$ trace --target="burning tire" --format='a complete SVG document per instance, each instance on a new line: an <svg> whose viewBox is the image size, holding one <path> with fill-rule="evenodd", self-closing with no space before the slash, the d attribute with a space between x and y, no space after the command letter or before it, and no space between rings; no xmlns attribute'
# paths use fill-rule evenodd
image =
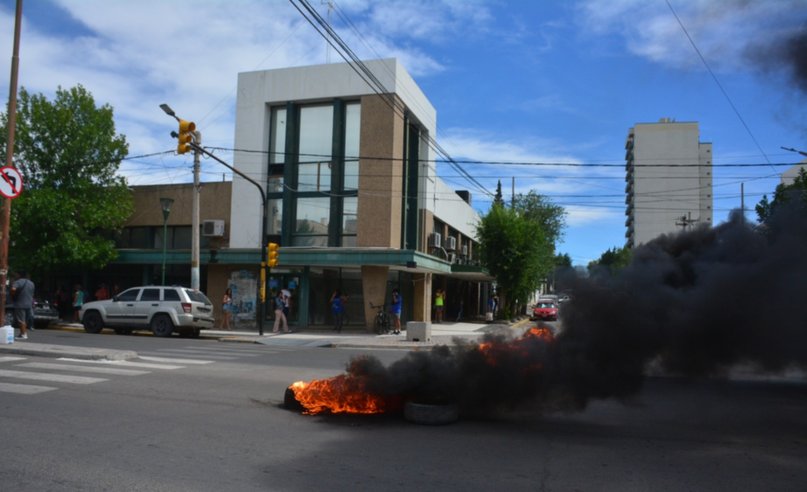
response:
<svg viewBox="0 0 807 492"><path fill-rule="evenodd" d="M454 404L429 404L410 402L406 402L404 406L404 418L408 421L419 424L426 425L443 425L453 423L457 421L459 417L458 405Z"/></svg>

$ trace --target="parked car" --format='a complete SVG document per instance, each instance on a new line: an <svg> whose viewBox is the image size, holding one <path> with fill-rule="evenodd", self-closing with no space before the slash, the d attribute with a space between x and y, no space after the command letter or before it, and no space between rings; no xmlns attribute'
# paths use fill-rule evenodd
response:
<svg viewBox="0 0 807 492"><path fill-rule="evenodd" d="M181 286L142 286L128 289L110 299L85 303L81 308L80 317L87 333L99 333L106 327L112 328L117 334L130 334L133 330L148 329L156 336L167 337L176 331L183 335L198 336L201 329L210 329L214 327L213 304L202 292Z"/></svg>
<svg viewBox="0 0 807 492"><path fill-rule="evenodd" d="M33 309L34 317L34 328L47 328L51 322L59 321L59 314L57 310L50 305L48 301L40 301L34 298L34 305ZM7 300L5 307L5 319L7 324L17 327L18 324L14 316L14 306L12 301Z"/></svg>
<svg viewBox="0 0 807 492"><path fill-rule="evenodd" d="M543 320L556 321L558 318L558 305L552 300L540 299L533 308L531 320Z"/></svg>

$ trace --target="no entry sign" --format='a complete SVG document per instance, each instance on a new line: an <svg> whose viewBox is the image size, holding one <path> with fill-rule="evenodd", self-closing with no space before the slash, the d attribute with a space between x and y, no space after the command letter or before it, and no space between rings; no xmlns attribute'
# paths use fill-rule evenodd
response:
<svg viewBox="0 0 807 492"><path fill-rule="evenodd" d="M5 166L0 169L0 193L7 198L12 199L20 195L23 186L22 177L18 170L11 166Z"/></svg>

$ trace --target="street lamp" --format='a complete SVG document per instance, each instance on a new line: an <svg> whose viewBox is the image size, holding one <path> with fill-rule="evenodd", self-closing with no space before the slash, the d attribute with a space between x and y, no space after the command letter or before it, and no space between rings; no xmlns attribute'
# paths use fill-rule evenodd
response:
<svg viewBox="0 0 807 492"><path fill-rule="evenodd" d="M191 246L191 289L200 290L200 222L199 205L201 185L200 180L201 133L195 129L194 123L179 118L171 107L164 103L159 105L166 115L174 118L179 124L178 132L172 132L172 137L179 138L191 137L190 141L184 140L179 141L177 152L182 155L190 149L194 150L193 182Z"/></svg>
<svg viewBox="0 0 807 492"><path fill-rule="evenodd" d="M161 197L160 200L163 216L163 234L162 273L162 280L161 285L165 285L166 261L167 235L167 221L170 214L171 207L174 201L172 198Z"/></svg>

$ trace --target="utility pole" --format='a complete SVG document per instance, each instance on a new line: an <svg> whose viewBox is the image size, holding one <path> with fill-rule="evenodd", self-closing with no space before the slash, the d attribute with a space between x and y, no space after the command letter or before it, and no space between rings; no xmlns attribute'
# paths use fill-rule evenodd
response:
<svg viewBox="0 0 807 492"><path fill-rule="evenodd" d="M804 156L807 156L807 152L802 151L794 148L790 148L782 146L780 148L784 150L785 150L797 153Z"/></svg>
<svg viewBox="0 0 807 492"><path fill-rule="evenodd" d="M184 154L194 149L194 166L193 170L194 180L192 202L192 247L191 270L191 289L200 290L200 243L199 210L200 206L199 199L201 186L200 181L201 133L196 130L196 123L178 118L174 111L166 104L161 104L160 108L168 115L176 119L179 125L179 132L175 135L178 140L177 153Z"/></svg>
<svg viewBox="0 0 807 492"><path fill-rule="evenodd" d="M17 87L19 59L19 52L22 12L22 0L17 0L16 7L15 26L9 92L7 127L6 166L13 166L14 144L16 121ZM3 237L0 237L0 326L5 326L5 301L7 296L8 256L11 210L11 198L5 198L3 202L0 233Z"/></svg>
<svg viewBox="0 0 807 492"><path fill-rule="evenodd" d="M744 193L744 182L741 182L740 190L741 198L741 211L743 219L744 221L745 219L745 214Z"/></svg>
<svg viewBox="0 0 807 492"><path fill-rule="evenodd" d="M195 290L200 290L200 193L201 189L200 180L200 159L201 153L199 149L201 144L201 133L198 131L193 131L194 136L193 143L195 143L194 150L194 165L193 169L194 183L192 202L192 247L191 270L191 288Z"/></svg>
<svg viewBox="0 0 807 492"><path fill-rule="evenodd" d="M691 212L687 212L687 215L682 216L676 220L675 224L681 227L685 231L695 223L698 222L698 219L691 219Z"/></svg>

